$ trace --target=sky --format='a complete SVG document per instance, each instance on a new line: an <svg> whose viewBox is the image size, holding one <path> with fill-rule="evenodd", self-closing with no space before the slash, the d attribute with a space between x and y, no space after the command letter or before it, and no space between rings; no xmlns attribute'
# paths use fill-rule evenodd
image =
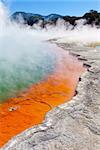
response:
<svg viewBox="0 0 100 150"><path fill-rule="evenodd" d="M37 14L46 15L53 13L59 14L63 15L80 16L92 9L95 10L99 11L100 13L100 0L2 0L5 4L9 6L9 9L11 13L18 11L31 12L36 14L37 12Z"/></svg>

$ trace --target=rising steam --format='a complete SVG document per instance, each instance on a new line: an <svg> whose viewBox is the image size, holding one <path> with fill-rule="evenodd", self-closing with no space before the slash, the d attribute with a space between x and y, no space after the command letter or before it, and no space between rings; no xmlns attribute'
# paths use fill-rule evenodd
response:
<svg viewBox="0 0 100 150"><path fill-rule="evenodd" d="M80 20L77 24L76 28L72 31L72 27L70 24L66 23L61 19L59 19L56 26L52 26L48 25L45 29L41 29L39 25L35 25L31 28L28 26L21 25L10 21L8 12L4 5L0 2L0 100L7 98L16 94L21 90L29 86L30 84L35 83L42 79L49 73L53 70L56 63L57 55L56 51L54 50L56 46L53 46L47 42L44 41L51 39L58 38L58 41L61 42L74 43L84 45L88 45L91 43L99 43L100 41L100 30L95 27L91 27L87 25L83 26L82 22L84 20ZM21 21L23 21L22 19L21 17Z"/></svg>
<svg viewBox="0 0 100 150"><path fill-rule="evenodd" d="M5 7L0 3L0 100L2 100L15 95L20 91L24 89L33 83L35 83L42 79L49 73L53 70L53 67L55 63L56 58L51 45L50 45L45 42L42 45L41 38L42 40L41 35L39 38L39 34L36 33L27 28L20 26L16 24L12 24L8 18L7 15ZM47 48L51 50L47 51Z"/></svg>

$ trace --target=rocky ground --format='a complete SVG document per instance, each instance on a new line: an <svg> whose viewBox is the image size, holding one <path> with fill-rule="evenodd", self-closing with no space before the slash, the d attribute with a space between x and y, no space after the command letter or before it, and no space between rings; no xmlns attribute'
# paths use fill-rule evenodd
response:
<svg viewBox="0 0 100 150"><path fill-rule="evenodd" d="M76 46L71 47L70 45L63 43L62 44L58 44L59 46L68 51L72 54L78 57L78 59L83 61L85 67L88 67L87 71L80 77L79 83L76 90L77 90L77 95L69 102L61 105L55 108L49 112L46 116L46 118L43 124L33 127L25 131L19 135L11 139L1 150L100 150L100 50L99 48L95 48L75 47Z"/></svg>

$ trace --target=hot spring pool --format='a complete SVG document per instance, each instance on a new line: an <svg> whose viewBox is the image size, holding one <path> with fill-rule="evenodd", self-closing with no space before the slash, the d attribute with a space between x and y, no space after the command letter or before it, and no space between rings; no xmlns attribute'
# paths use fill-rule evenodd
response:
<svg viewBox="0 0 100 150"><path fill-rule="evenodd" d="M22 56L20 61L14 61L13 63L9 61L2 61L1 60L2 64L0 67L0 72L3 72L0 75L1 80L0 81L3 84L0 84L1 100L5 99L9 97L15 96L14 98L10 98L5 102L1 104L0 117L0 131L1 129L0 136L0 147L4 145L9 139L34 125L40 124L44 119L45 114L51 109L63 103L68 101L74 96L76 87L79 80L79 76L84 72L83 64L79 61L73 56L72 56L66 51L60 48L56 47L46 48L45 55L41 49L40 53L39 53L25 57L25 55ZM23 89L27 89L26 91L21 93L16 97L17 93L18 93L25 90ZM30 86L30 88L27 87ZM32 83L37 83L35 84Z"/></svg>

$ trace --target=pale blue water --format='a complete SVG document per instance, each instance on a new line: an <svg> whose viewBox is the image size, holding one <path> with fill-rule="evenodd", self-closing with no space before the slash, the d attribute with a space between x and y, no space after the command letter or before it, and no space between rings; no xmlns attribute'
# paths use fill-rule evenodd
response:
<svg viewBox="0 0 100 150"><path fill-rule="evenodd" d="M26 56L24 55L19 58L19 60L17 60L12 63L12 61L6 58L0 59L0 102L2 102L6 99L10 97L12 97L16 96L19 92L23 91L31 85L31 84L36 83L43 79L50 73L54 70L55 62L55 57L54 53L48 51L48 53L44 54L45 53L41 51L40 53L30 54Z"/></svg>
<svg viewBox="0 0 100 150"><path fill-rule="evenodd" d="M100 45L98 45L95 47L100 49Z"/></svg>

